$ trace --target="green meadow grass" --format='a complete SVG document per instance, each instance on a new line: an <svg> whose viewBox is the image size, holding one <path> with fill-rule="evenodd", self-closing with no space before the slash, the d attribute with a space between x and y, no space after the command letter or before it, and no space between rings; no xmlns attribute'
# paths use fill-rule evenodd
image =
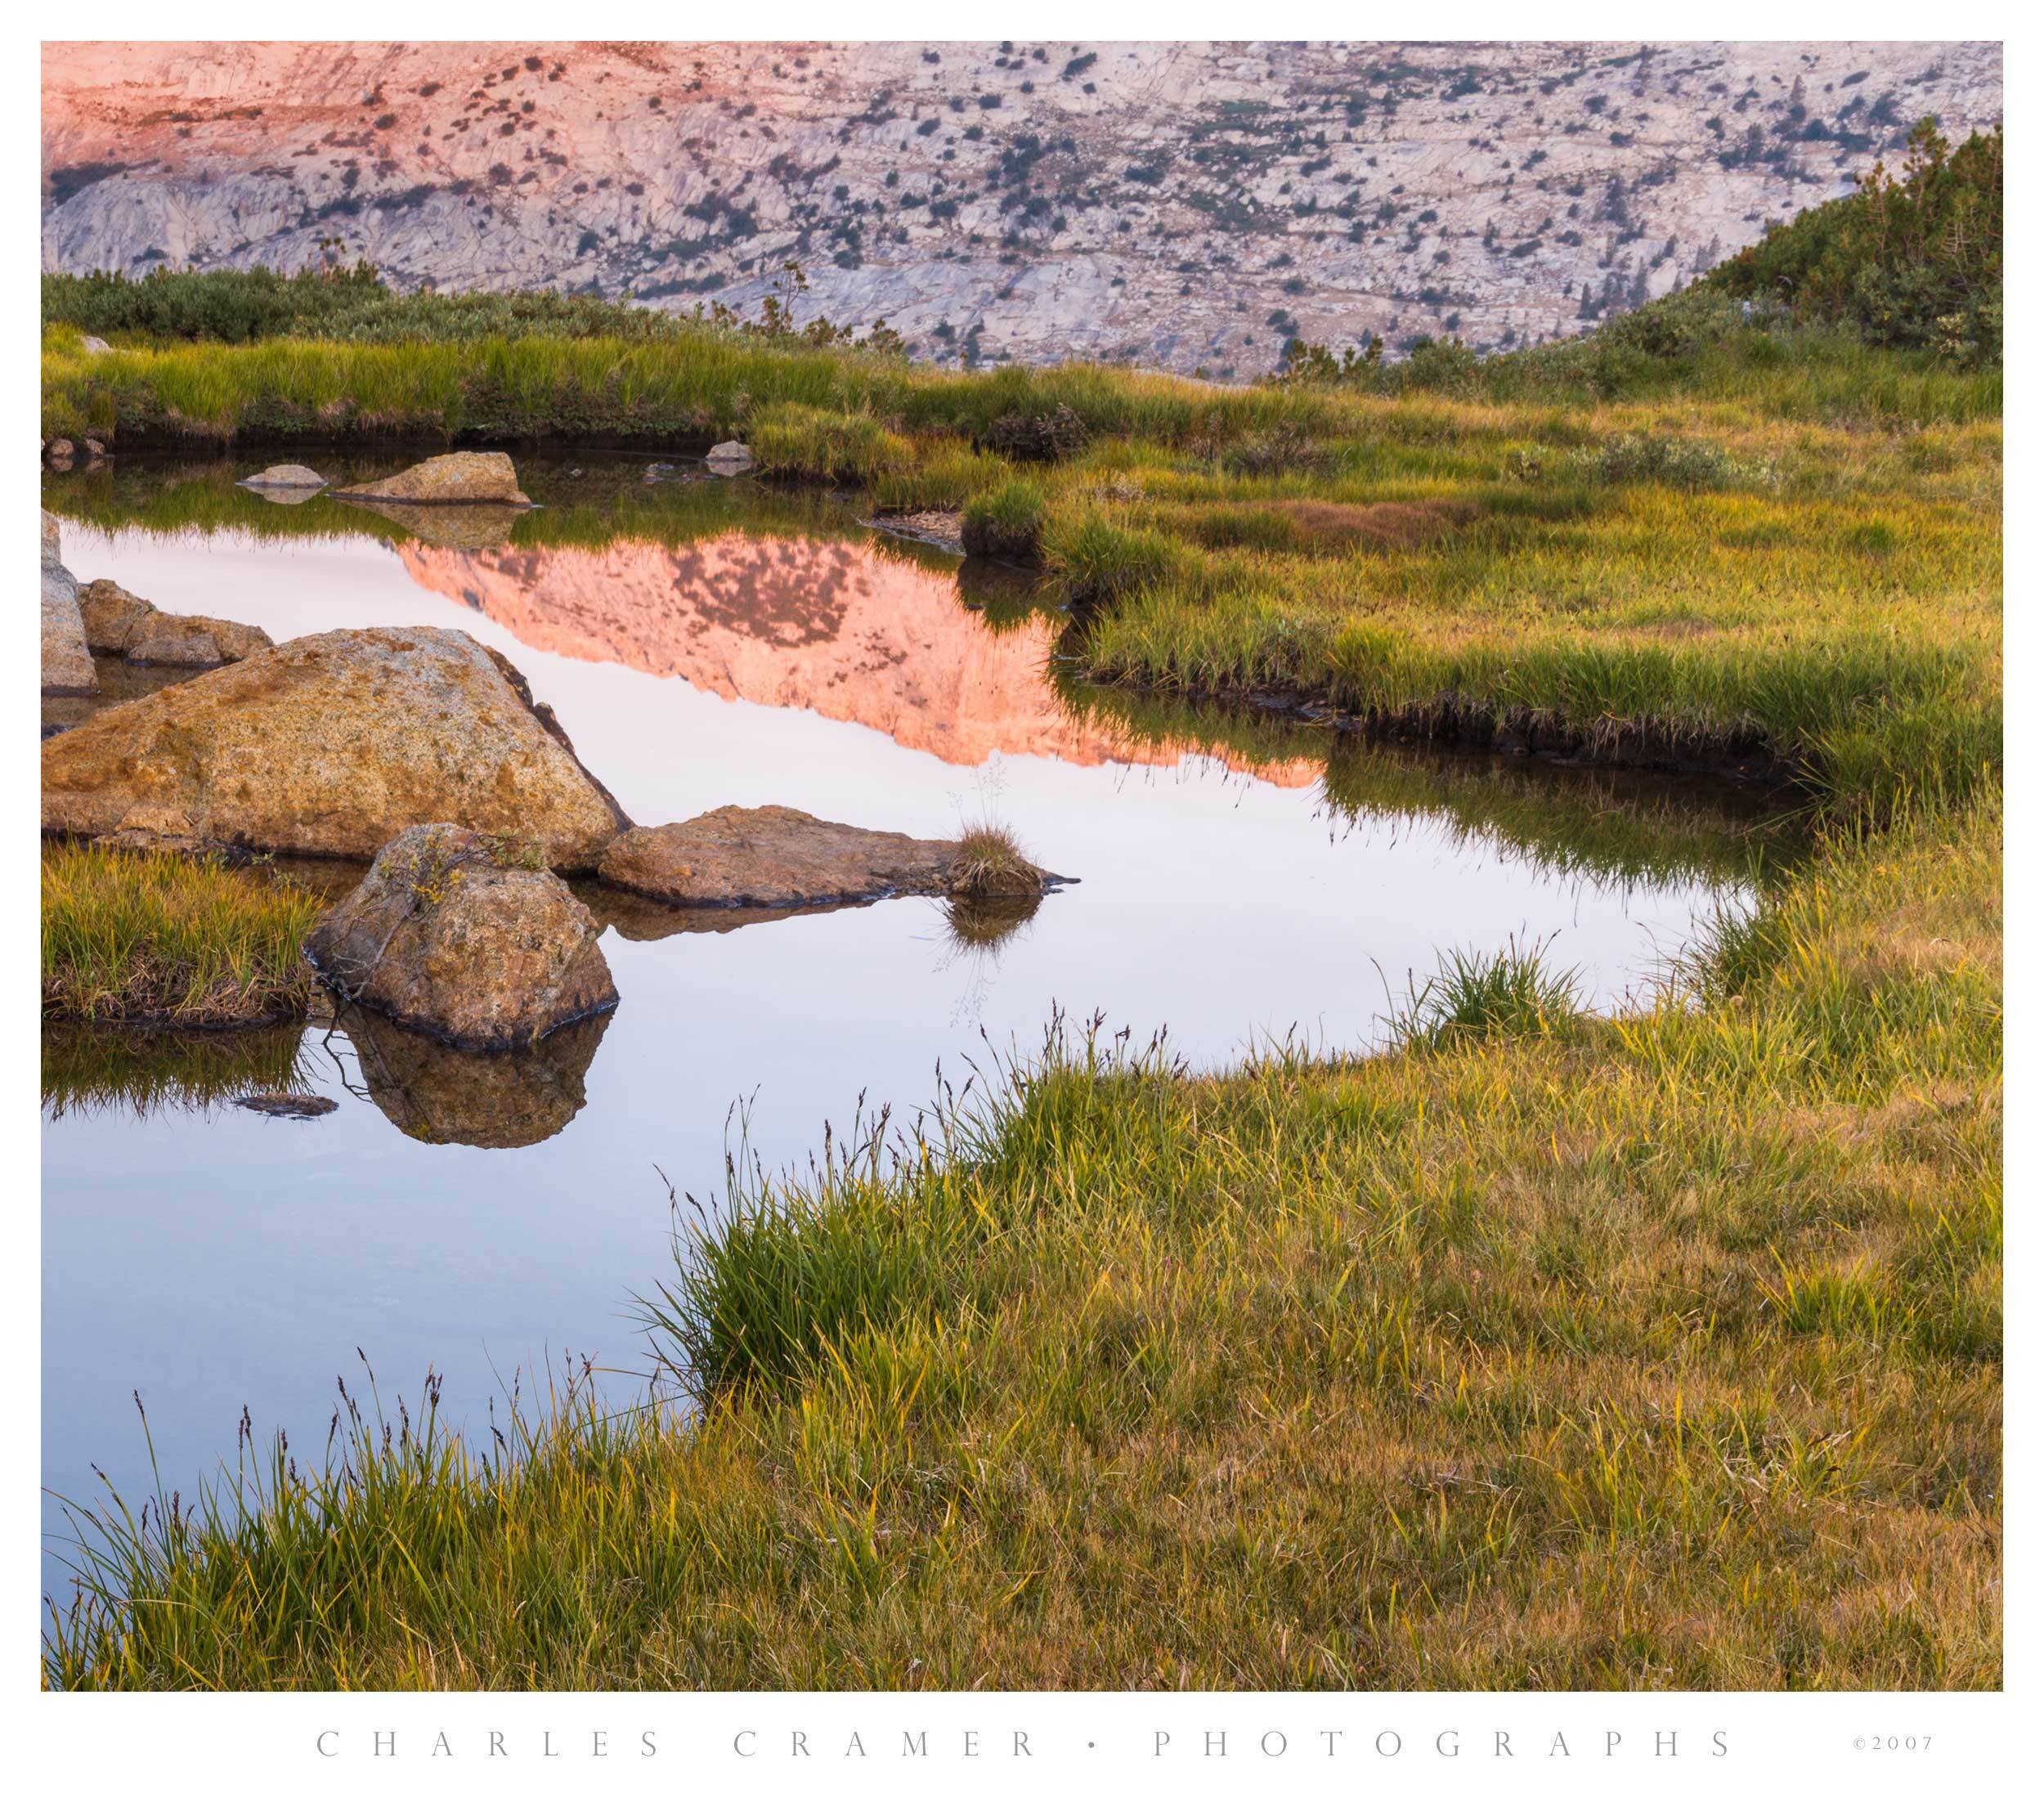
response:
<svg viewBox="0 0 2044 1798"><path fill-rule="evenodd" d="M2000 1683L2000 813L1985 797L1836 836L1743 920L1729 919L1663 991L1616 1019L1581 1017L1535 961L1449 966L1387 1055L1318 1060L1280 1045L1226 1075L1192 1075L1168 1054L1066 1029L1022 1065L991 1064L910 1130L875 1119L799 1178L736 1177L730 1207L680 1246L673 1276L642 1289L654 1342L683 1390L607 1410L575 1377L472 1442L438 1427L434 1393L392 1420L343 1405L327 1453L244 1444L240 1471L193 1502L78 1513L84 1594L52 1613L43 1667L52 1685L187 1687L1992 1688Z"/></svg>
<svg viewBox="0 0 2044 1798"><path fill-rule="evenodd" d="M303 955L303 940L321 907L316 897L289 881L173 854L142 854L74 844L48 844L42 853L42 1009L45 1020L212 1028L268 1023L304 1014L313 987L311 971Z"/></svg>

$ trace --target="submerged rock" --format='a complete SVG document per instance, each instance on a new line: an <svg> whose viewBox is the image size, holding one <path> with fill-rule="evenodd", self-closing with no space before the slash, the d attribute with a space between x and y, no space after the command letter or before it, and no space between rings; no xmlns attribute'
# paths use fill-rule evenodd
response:
<svg viewBox="0 0 2044 1798"><path fill-rule="evenodd" d="M307 938L307 954L320 975L343 998L459 1047L490 1051L529 1045L556 1028L615 1007L619 998L599 944L600 926L562 880L540 863L536 850L449 823L427 823L407 829L383 849L356 891L321 917Z"/></svg>
<svg viewBox="0 0 2044 1798"><path fill-rule="evenodd" d="M318 490L328 485L325 478L303 464L274 464L238 482L240 486L254 489L273 489L291 491Z"/></svg>
<svg viewBox="0 0 2044 1798"><path fill-rule="evenodd" d="M414 626L333 631L297 639L101 713L43 744L43 827L46 832L98 837L127 827L259 850L368 859L410 825L444 819L477 830L518 833L536 841L545 864L561 870L593 868L612 836L630 823L579 760L549 708L535 704L522 678L509 662L459 630Z"/></svg>
<svg viewBox="0 0 2044 1798"><path fill-rule="evenodd" d="M201 616L166 613L108 579L100 579L80 589L78 598L87 643L92 650L123 656L131 662L162 666L210 667L241 661L249 655L275 646L267 632L257 627Z"/></svg>
<svg viewBox="0 0 2044 1798"><path fill-rule="evenodd" d="M421 1142L495 1148L522 1148L547 1140L563 1130L585 1106L586 1075L610 1022L609 1011L555 1030L530 1047L486 1055L470 1054L400 1026L375 1013L346 1007L338 1020L355 1048L362 1081L372 1101L404 1135Z"/></svg>
<svg viewBox="0 0 2044 1798"><path fill-rule="evenodd" d="M49 697L87 696L96 693L98 684L80 608L77 581L61 561L61 532L58 521L45 509L41 515L41 693Z"/></svg>
<svg viewBox="0 0 2044 1798"><path fill-rule="evenodd" d="M233 1101L235 1105L265 1116L297 1119L308 1119L330 1114L338 1109L337 1101L320 1095L291 1092L267 1092L242 1096Z"/></svg>
<svg viewBox="0 0 2044 1798"><path fill-rule="evenodd" d="M825 821L789 807L719 808L684 823L625 830L608 845L598 865L598 877L607 883L676 905L781 907L851 902L905 894L944 895L959 890L965 879L957 841L925 840ZM1011 877L1038 892L1060 880L1017 859Z"/></svg>
<svg viewBox="0 0 2044 1798"><path fill-rule="evenodd" d="M526 507L531 504L518 486L511 457L502 452L463 452L436 456L392 477L338 491L342 497L429 504L483 503Z"/></svg>

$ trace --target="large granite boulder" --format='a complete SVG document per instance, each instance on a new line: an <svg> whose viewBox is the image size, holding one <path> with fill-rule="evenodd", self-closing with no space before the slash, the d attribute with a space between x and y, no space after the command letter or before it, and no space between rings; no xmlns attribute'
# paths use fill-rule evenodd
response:
<svg viewBox="0 0 2044 1798"><path fill-rule="evenodd" d="M960 841L919 839L825 821L787 807L741 808L729 805L684 823L625 830L606 849L598 868L603 881L678 906L819 906L911 894L948 895L970 886ZM1015 858L1007 874L1015 886L1039 892L1060 880Z"/></svg>
<svg viewBox="0 0 2044 1798"><path fill-rule="evenodd" d="M123 656L129 661L157 666L211 667L234 662L275 645L261 628L201 616L166 613L108 579L100 579L79 589L78 598L87 643L94 651Z"/></svg>
<svg viewBox="0 0 2044 1798"><path fill-rule="evenodd" d="M341 497L415 504L490 504L527 506L531 504L518 486L511 457L501 452L464 452L434 457L392 477L338 490Z"/></svg>
<svg viewBox="0 0 2044 1798"><path fill-rule="evenodd" d="M41 693L46 697L88 696L96 692L98 684L81 613L77 581L61 560L61 531L58 520L46 510L41 513Z"/></svg>
<svg viewBox="0 0 2044 1798"><path fill-rule="evenodd" d="M307 937L306 952L323 979L343 998L458 1047L489 1051L528 1046L557 1027L614 1008L619 998L598 943L600 926L561 879L545 868L536 846L442 822L408 828L383 849L355 892L323 915Z"/></svg>
<svg viewBox="0 0 2044 1798"><path fill-rule="evenodd" d="M459 630L414 626L337 630L299 638L99 714L43 745L43 823L45 832L92 836L135 830L267 852L369 859L411 824L442 820L534 839L548 865L561 870L593 869L611 836L630 824L607 792L583 767L549 708L535 704L522 678L509 662Z"/></svg>

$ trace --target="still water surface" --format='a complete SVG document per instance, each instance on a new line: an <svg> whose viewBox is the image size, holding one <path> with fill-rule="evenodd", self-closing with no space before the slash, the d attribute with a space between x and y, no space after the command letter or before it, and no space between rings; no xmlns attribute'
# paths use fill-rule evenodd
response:
<svg viewBox="0 0 2044 1798"><path fill-rule="evenodd" d="M513 659L634 820L658 823L724 805L783 804L862 825L940 836L984 818L1006 823L1039 863L1079 878L996 944L961 940L940 903L916 899L749 922L617 904L603 943L623 1002L533 1062L489 1069L392 1032L314 1029L253 1057L338 1102L317 1121L266 1119L226 1104L80 1096L46 1044L43 1150L43 1462L48 1488L91 1496L94 1465L137 1491L149 1465L131 1392L140 1389L166 1483L188 1492L232 1451L240 1408L311 1448L325 1438L335 1379L366 1355L387 1392L415 1392L429 1366L446 1374L443 1414L473 1419L513 1370L569 1352L625 1369L642 1358L628 1298L666 1271L675 1186L715 1195L733 1102L751 1102L750 1141L770 1165L802 1159L858 1101L912 1110L965 1056L1038 1040L1054 1009L1168 1038L1194 1065L1223 1065L1264 1038L1296 1031L1333 1050L1378 1041L1388 997L1432 972L1440 953L1541 939L1602 1006L1641 984L1719 907L1745 903L1742 811L1718 797L1656 783L1365 752L1284 721L1170 714L1061 690L1049 666L1062 621L942 554L866 531L840 502L777 499L746 483L639 481L637 470L520 462L543 510L455 540L441 522L382 520L322 498L285 513L230 484L245 468L69 477L45 484L79 579L110 576L163 607L258 623L276 639L341 626L422 624L462 627Z"/></svg>

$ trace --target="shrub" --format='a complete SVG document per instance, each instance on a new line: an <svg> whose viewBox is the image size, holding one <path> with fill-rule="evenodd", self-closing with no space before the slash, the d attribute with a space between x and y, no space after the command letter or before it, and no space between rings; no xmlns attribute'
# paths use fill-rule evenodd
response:
<svg viewBox="0 0 2044 1798"><path fill-rule="evenodd" d="M1707 285L1735 298L1777 300L1801 323L1849 326L1873 344L1940 349L1962 360L1995 363L2001 358L2003 130L1974 133L1955 153L1927 118L1912 132L1900 179L1877 162L1852 195L1802 213L1710 273Z"/></svg>
<svg viewBox="0 0 2044 1798"><path fill-rule="evenodd" d="M984 432L982 446L1015 460L1049 462L1064 460L1083 450L1091 435L1085 422L1069 406L1060 403L1046 410L1010 413L993 419Z"/></svg>

